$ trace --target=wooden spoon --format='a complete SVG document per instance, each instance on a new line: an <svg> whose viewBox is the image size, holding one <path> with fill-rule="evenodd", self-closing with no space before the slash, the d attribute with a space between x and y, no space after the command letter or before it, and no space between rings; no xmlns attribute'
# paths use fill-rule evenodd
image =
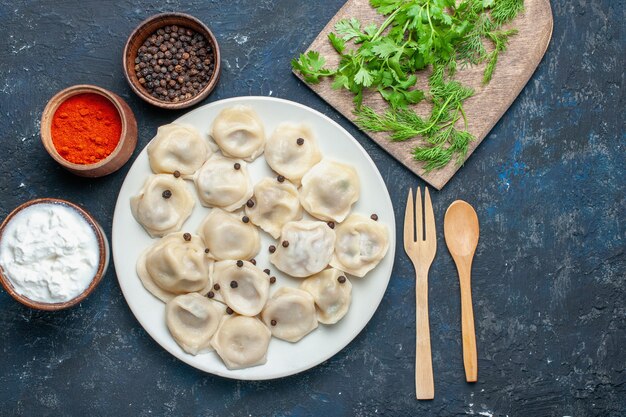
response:
<svg viewBox="0 0 626 417"><path fill-rule="evenodd" d="M458 199L450 205L446 212L444 220L444 231L445 239L448 249L454 260L459 274L461 295L463 354L464 365L467 382L476 382L478 368L476 343L471 292L471 270L473 258L479 239L479 224L477 214L471 205L464 201Z"/></svg>

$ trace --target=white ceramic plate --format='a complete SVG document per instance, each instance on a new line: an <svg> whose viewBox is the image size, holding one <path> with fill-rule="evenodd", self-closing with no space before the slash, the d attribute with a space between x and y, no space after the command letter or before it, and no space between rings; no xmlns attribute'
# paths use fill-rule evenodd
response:
<svg viewBox="0 0 626 417"><path fill-rule="evenodd" d="M239 104L245 104L255 109L265 124L268 136L281 121L307 122L313 129L323 155L351 164L357 169L361 183L361 197L353 207L353 212L369 215L376 212L380 220L388 226L390 242L388 253L377 267L362 279L349 277L353 284L352 303L347 315L335 325L323 325L295 344L272 338L269 348L267 364L240 370L228 370L214 351L193 356L184 352L171 337L165 323L163 303L149 293L142 285L136 273L135 264L141 252L154 242L132 216L129 199L139 191L147 177L151 174L145 147L132 166L120 190L114 214L112 239L113 257L119 282L126 300L134 314L146 331L164 348L181 360L198 369L224 377L246 380L264 380L291 375L308 369L330 358L352 341L371 319L387 288L393 265L395 246L395 220L391 201L381 176L370 157L352 136L335 122L318 112L298 103L269 97L238 97L215 102L193 110L175 121L195 126L204 135L208 134L213 118L224 108ZM270 268L278 280L271 288L271 293L281 286L298 286L301 280L283 275L268 260L268 245L275 243L271 236L261 231L262 246L256 260L261 269ZM265 176L275 176L261 156L248 166L254 184ZM194 232L210 209L204 207L197 201L192 215L181 230ZM190 190L195 191L190 181Z"/></svg>

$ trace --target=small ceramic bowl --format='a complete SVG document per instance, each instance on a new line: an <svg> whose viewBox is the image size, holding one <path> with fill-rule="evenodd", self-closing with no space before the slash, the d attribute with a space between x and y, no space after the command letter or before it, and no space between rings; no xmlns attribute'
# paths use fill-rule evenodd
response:
<svg viewBox="0 0 626 417"><path fill-rule="evenodd" d="M32 300L16 292L10 280L5 274L3 269L0 265L0 283L9 294L16 300L22 304L33 309L49 311L53 311L65 309L73 306L81 302L89 296L100 282L108 267L110 250L108 241L106 235L101 227L93 217L87 211L75 204L66 200L54 198L39 198L24 203L12 211L0 225L0 241L2 240L5 229L14 216L24 209L33 205L40 204L60 204L75 210L89 225L95 233L99 250L99 256L98 267L95 275L87 288L78 296L68 301L57 303L46 303Z"/></svg>
<svg viewBox="0 0 626 417"><path fill-rule="evenodd" d="M124 73L131 88L143 100L155 106L166 109L180 109L189 107L205 99L215 87L219 79L221 66L219 45L215 37L208 27L195 17L182 13L165 13L152 16L140 23L131 34L126 43L123 54L123 63ZM214 55L214 71L207 85L195 96L187 100L174 103L157 99L149 94L147 90L140 84L135 72L135 61L139 49L148 37L161 28L170 25L176 25L180 27L188 28L202 35L211 44Z"/></svg>
<svg viewBox="0 0 626 417"><path fill-rule="evenodd" d="M99 177L107 175L121 168L130 158L137 144L137 123L133 112L124 100L114 93L103 88L91 85L75 85L61 91L50 99L43 112L41 123L41 137L43 145L52 158L64 168L77 175L85 177ZM70 97L84 93L95 93L108 99L115 107L119 113L122 124L122 129L120 139L116 147L109 156L95 163L85 165L72 163L62 157L55 148L52 139L51 128L53 117L59 106Z"/></svg>

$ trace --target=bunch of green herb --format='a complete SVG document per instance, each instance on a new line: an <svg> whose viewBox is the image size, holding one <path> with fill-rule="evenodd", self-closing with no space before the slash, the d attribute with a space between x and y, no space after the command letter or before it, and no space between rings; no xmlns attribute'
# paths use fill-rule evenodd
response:
<svg viewBox="0 0 626 417"><path fill-rule="evenodd" d="M503 29L503 25L513 19L523 8L523 0L396 0L370 0L371 5L386 18L380 26L373 24L363 27L357 19L343 19L336 24L334 33L328 34L329 41L340 56L340 62L336 68L327 68L325 59L314 50L291 61L293 68L301 73L306 82L317 83L323 78L332 76L334 89L345 88L354 94L356 124L366 131L389 132L392 140L400 141L419 136L425 140L425 145L413 149L414 158L425 163L424 168L428 171L446 166L454 156L460 164L465 158L470 141L474 139L467 131L467 119L463 109L463 102L473 95L473 90L452 79L458 66L486 64L482 81L487 84L491 79L499 57L516 31ZM382 115L362 103L365 89L375 89L390 106ZM429 89L425 92L415 87L417 79L416 73L428 67L433 70L429 78ZM426 99L433 105L429 118L420 117L410 106ZM456 128L458 120L463 120L464 129ZM491 43L493 48L486 48L485 43Z"/></svg>

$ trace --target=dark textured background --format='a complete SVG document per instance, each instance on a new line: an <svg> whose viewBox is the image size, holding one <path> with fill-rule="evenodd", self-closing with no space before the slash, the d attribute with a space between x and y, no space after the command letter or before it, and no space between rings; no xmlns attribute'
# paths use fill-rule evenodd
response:
<svg viewBox="0 0 626 417"><path fill-rule="evenodd" d="M47 313L28 310L0 292L0 416L298 415L499 416L626 416L625 198L624 57L624 2L611 0L553 1L554 35L546 56L521 95L456 177L433 197L439 225L439 251L430 275L431 329L437 399L431 402L416 402L413 383L414 319L413 270L399 243L391 284L376 314L364 331L334 358L303 374L275 381L254 383L232 381L204 374L180 362L157 345L138 324L121 295L113 266L91 298L67 312ZM47 100L60 89L76 83L94 83L122 95L136 112L140 130L138 153L159 126L183 114L157 110L143 103L130 91L121 71L121 54L127 36L142 19L161 11L188 11L207 23L221 42L223 71L219 86L206 102L241 95L269 95L299 101L332 117L353 134L373 157L387 183L400 220L407 188L423 184L312 93L290 73L289 60L307 46L344 1L120 1L4 1L0 8L0 217L30 198L49 196L69 199L90 209L110 234L114 204L129 164L113 175L92 181L77 178L59 168L45 152L39 141L39 118ZM481 239L474 266L473 285L479 360L479 383L465 384L461 355L459 291L454 265L445 248L441 225L446 206L459 197L476 206L481 223Z"/></svg>

